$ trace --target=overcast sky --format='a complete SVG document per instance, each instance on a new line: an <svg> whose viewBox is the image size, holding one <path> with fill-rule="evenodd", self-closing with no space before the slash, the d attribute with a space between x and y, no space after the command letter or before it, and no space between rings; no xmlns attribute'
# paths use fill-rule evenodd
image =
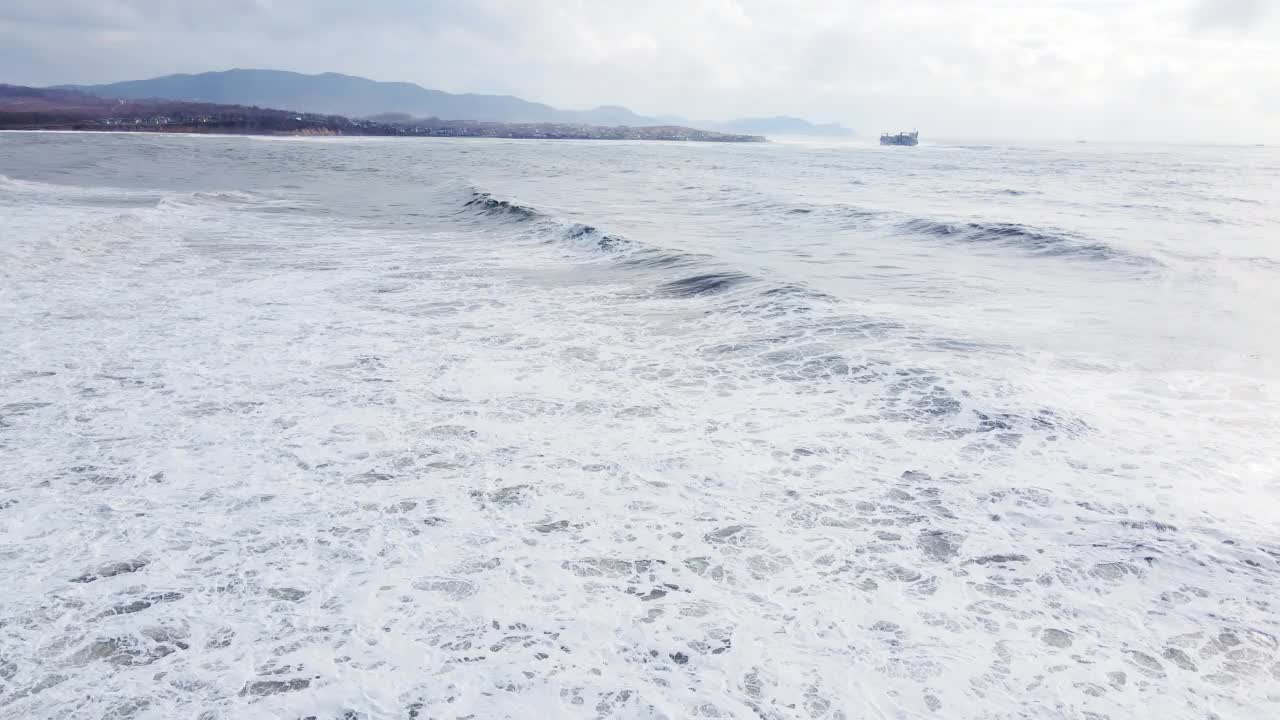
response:
<svg viewBox="0 0 1280 720"><path fill-rule="evenodd" d="M702 119L784 114L844 123L866 134L915 126L935 137L1102 138L1254 142L1280 140L1280 0L610 0L215 0L0 0L0 82L36 85L101 82L238 67L280 68L305 72L337 71L382 80L405 80L453 92L508 93L570 109L617 103L646 114L676 114Z"/></svg>

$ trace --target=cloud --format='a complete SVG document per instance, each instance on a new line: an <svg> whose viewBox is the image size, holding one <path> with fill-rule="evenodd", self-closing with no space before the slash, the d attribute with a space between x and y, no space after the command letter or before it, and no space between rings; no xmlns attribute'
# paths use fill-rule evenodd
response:
<svg viewBox="0 0 1280 720"><path fill-rule="evenodd" d="M1200 29L1225 29L1237 31L1248 31L1255 27L1269 14L1273 0L1201 0L1192 8L1191 19L1193 27Z"/></svg>
<svg viewBox="0 0 1280 720"><path fill-rule="evenodd" d="M1266 0L1027 0L650 0L646 2L569 0L369 0L227 0L217 3L176 3L157 0L8 0L0 5L0 81L39 84L97 82L235 67L272 67L309 72L338 71L386 80L405 80L455 92L504 92L568 108L620 103L640 112L713 119L744 115L791 114L845 122L868 133L915 124L933 135L1186 138L1214 137L1225 125L1244 135L1273 135L1280 119L1267 91L1280 64L1280 41Z"/></svg>

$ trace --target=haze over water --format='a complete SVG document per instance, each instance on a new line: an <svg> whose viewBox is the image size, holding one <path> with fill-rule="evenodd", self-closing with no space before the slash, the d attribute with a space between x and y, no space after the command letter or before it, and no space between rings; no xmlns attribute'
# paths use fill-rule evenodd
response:
<svg viewBox="0 0 1280 720"><path fill-rule="evenodd" d="M1280 713L1280 374L1275 312L1280 308L1280 150L1260 147L751 144L276 139L13 133L0 136L0 709L30 718L1004 718L1266 718Z"/></svg>

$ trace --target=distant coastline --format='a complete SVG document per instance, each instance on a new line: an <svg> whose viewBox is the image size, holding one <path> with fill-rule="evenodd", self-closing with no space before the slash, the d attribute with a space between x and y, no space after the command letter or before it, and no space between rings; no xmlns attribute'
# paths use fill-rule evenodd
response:
<svg viewBox="0 0 1280 720"><path fill-rule="evenodd" d="M245 106L163 100L125 100L101 98L76 91L0 85L0 130L51 130L289 136L351 136L539 139L644 140L698 142L765 142L762 136L707 131L673 125L635 127L556 123L510 123L439 120L435 118L386 121Z"/></svg>
<svg viewBox="0 0 1280 720"><path fill-rule="evenodd" d="M236 124L225 126L171 123L160 125L111 125L79 122L70 124L55 122L27 124L12 124L6 121L5 114L0 110L0 131L29 132L75 132L171 134L272 136L277 137L410 137L566 140L636 140L676 142L741 143L769 142L764 136L741 136L712 133L677 127L606 128L590 126L527 130L520 127L500 124L493 128L439 128L425 127L352 130L326 127L301 127L290 129L272 129Z"/></svg>
<svg viewBox="0 0 1280 720"><path fill-rule="evenodd" d="M161 100L282 109L317 114L381 120L383 116L396 116L400 119L432 118L513 124L550 124L578 127L682 127L726 134L761 136L794 135L816 137L852 137L853 131L836 123L813 123L803 118L789 116L745 117L723 121L698 120L670 114L644 115L614 104L583 110L567 110L509 95L456 94L404 82L383 82L336 73L307 74L269 69L233 69L193 74L180 74L95 85L63 85L47 89L74 91L104 99L132 101Z"/></svg>

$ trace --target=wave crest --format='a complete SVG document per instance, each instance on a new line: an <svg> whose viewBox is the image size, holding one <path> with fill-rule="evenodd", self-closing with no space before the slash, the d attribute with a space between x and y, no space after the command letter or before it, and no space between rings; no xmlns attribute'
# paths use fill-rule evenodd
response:
<svg viewBox="0 0 1280 720"><path fill-rule="evenodd" d="M899 230L906 233L927 235L958 242L979 244L983 243L996 244L1023 250L1035 255L1044 256L1079 257L1088 259L1117 261L1148 265L1158 264L1154 259L1130 253L1107 244L1069 233L1032 227L1016 223L995 222L991 223L974 222L950 223L920 218L915 218L898 224Z"/></svg>
<svg viewBox="0 0 1280 720"><path fill-rule="evenodd" d="M520 222L534 221L545 216L535 209L506 200L496 198L490 193L477 190L472 192L471 197L463 203L465 211L487 216L508 219Z"/></svg>

